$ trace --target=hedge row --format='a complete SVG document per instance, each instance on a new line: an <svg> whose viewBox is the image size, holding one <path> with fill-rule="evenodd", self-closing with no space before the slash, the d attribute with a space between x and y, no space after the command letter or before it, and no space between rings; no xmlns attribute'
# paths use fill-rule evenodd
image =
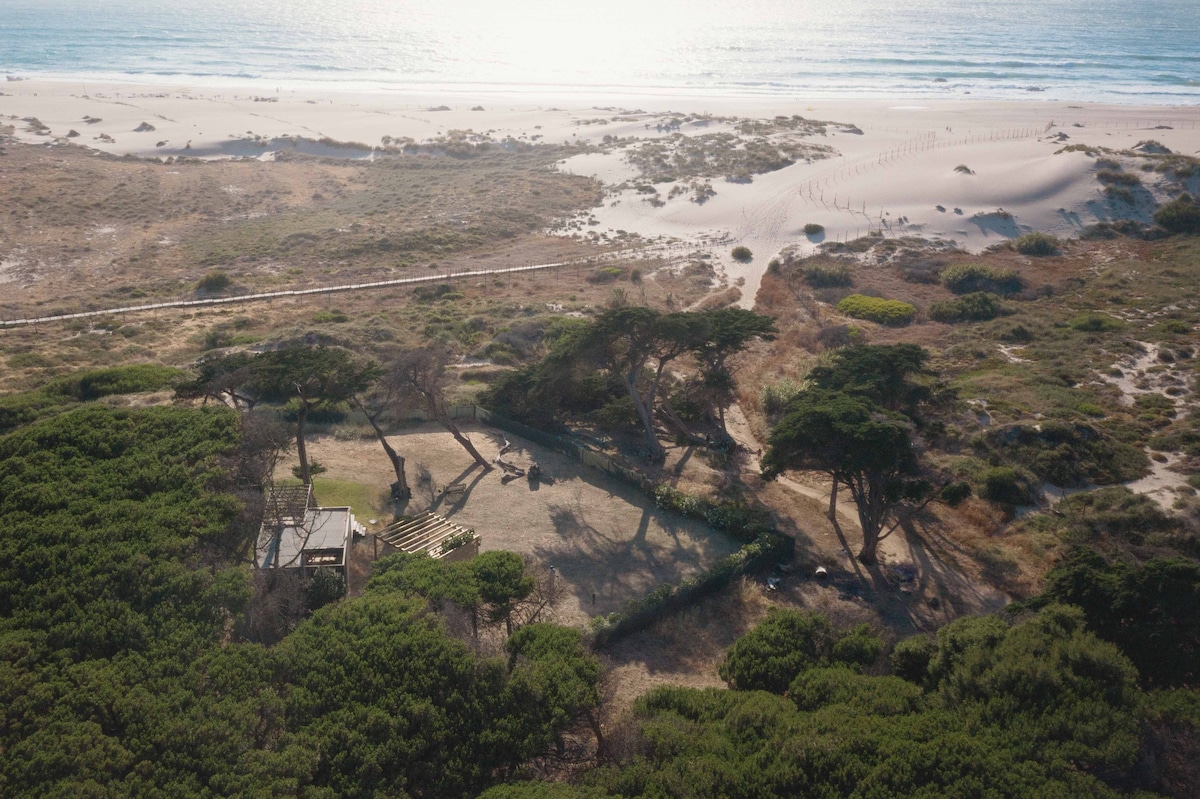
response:
<svg viewBox="0 0 1200 799"><path fill-rule="evenodd" d="M722 589L737 576L754 572L773 562L791 559L794 549L794 539L773 531L763 534L734 553L720 560L701 574L686 579L677 584L663 584L641 599L628 602L622 610L594 620L602 622L592 633L592 650L600 650L628 635L648 627L668 614Z"/></svg>
<svg viewBox="0 0 1200 799"><path fill-rule="evenodd" d="M660 484L653 489L653 496L656 504L659 508L702 520L711 526L743 542L751 542L766 534L774 532L766 511L753 508L740 501L718 501L681 492L669 486Z"/></svg>

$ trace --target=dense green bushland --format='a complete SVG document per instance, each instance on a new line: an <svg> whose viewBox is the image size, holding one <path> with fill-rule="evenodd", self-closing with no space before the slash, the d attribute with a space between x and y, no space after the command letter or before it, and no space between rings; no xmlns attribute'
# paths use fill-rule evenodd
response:
<svg viewBox="0 0 1200 799"><path fill-rule="evenodd" d="M659 688L636 704L634 737L621 761L593 770L571 792L532 783L493 789L487 797L681 797L704 796L755 797L836 796L842 797L1025 796L1116 797L1162 781L1137 769L1147 698L1137 687L1135 669L1117 649L1086 630L1081 610L1054 604L1014 624L994 616L961 619L932 636L901 641L894 657L898 676L863 674L837 661L870 662L878 646L852 646L850 658L838 657L838 647L847 642L872 643L869 630L836 631L820 616L793 612L776 614L735 644L728 662L737 661L737 686L744 678L743 661L765 676L771 691ZM1186 703L1174 702L1171 713L1195 720Z"/></svg>
<svg viewBox="0 0 1200 799"><path fill-rule="evenodd" d="M598 664L583 649L580 633L542 624L521 625L507 641L505 657L487 657L450 635L438 610L455 601L478 612L479 625L516 627L531 616L515 616L537 587L518 556L492 552L468 565L471 581L451 580L428 558L384 567L364 597L325 606L273 648L238 639L246 614L254 611L239 501L230 492L241 422L232 410L158 407L134 412L91 405L29 426L0 438L0 750L0 793L5 796L140 795L191 797L253 795L461 797L475 795L522 763L554 747L560 732L597 701ZM399 579L421 573L431 585L455 585L453 598Z"/></svg>
<svg viewBox="0 0 1200 799"><path fill-rule="evenodd" d="M185 373L176 368L150 364L132 365L85 371L54 379L36 391L0 396L0 434L41 417L70 407L80 402L86 402L109 396L157 391L171 388L183 379Z"/></svg>

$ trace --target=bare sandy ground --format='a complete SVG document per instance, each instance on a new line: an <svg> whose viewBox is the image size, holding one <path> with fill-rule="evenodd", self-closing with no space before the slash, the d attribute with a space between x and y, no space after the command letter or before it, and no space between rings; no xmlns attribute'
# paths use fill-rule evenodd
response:
<svg viewBox="0 0 1200 799"><path fill-rule="evenodd" d="M1094 157L1063 149L1078 144L1122 151L1151 139L1175 153L1193 155L1200 151L1200 106L1142 107L1049 102L832 100L724 99L661 95L532 97L520 94L436 91L353 93L282 91L256 96L246 89L80 84L20 80L0 85L0 124L11 124L20 139L47 143L72 142L112 153L156 157L271 157L283 148L319 155L370 158L387 137L427 142L464 130L498 141L604 144L605 137L640 141L736 132L737 119L770 119L778 115L837 123L807 141L830 148L829 157L807 160L739 182L711 179L716 194L701 205L685 192L653 204L636 187L638 175L624 145L567 159L559 168L599 178L613 190L604 205L590 212L582 230L599 233L628 232L689 242L729 238L719 259L731 282L743 279L742 303L751 303L767 263L786 246L811 250L823 241L853 238L869 231L950 239L973 252L1026 232L1044 231L1065 237L1115 214L1148 217L1153 204L1115 210L1100 192ZM745 264L728 259L728 249L738 244L749 247L755 256ZM661 125L668 111L691 115L690 121L675 127ZM1161 179L1152 174L1143 177L1147 191L1159 201ZM823 225L821 235L804 235L805 224Z"/></svg>

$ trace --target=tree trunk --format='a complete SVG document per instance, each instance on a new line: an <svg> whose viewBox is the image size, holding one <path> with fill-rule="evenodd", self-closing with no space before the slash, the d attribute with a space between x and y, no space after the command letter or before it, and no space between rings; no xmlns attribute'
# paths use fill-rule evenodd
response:
<svg viewBox="0 0 1200 799"><path fill-rule="evenodd" d="M297 412L297 421L296 432L297 452L299 459L301 482L306 486L311 485L311 478L309 464L306 449L306 444L304 436L304 430L307 414L307 405L302 401Z"/></svg>
<svg viewBox="0 0 1200 799"><path fill-rule="evenodd" d="M878 536L870 537L864 536L863 545L857 556L859 562L869 566L877 564L877 549L879 541Z"/></svg>
<svg viewBox="0 0 1200 799"><path fill-rule="evenodd" d="M836 519L836 510L838 486L838 481L835 477L832 482L828 512L827 513L828 518L832 521Z"/></svg>
<svg viewBox="0 0 1200 799"><path fill-rule="evenodd" d="M471 456L476 462L486 470L491 470L493 467L478 451L466 436L464 436L447 414L439 414L439 421L442 425L454 438Z"/></svg>
<svg viewBox="0 0 1200 799"><path fill-rule="evenodd" d="M668 397L664 395L660 402L660 409L664 417L683 435L687 437L690 443L704 443L702 438L693 433L678 415Z"/></svg>
<svg viewBox="0 0 1200 799"><path fill-rule="evenodd" d="M360 407L375 432L380 443L391 463L396 476L397 492L397 499L405 500L411 497L411 490L407 483L405 469L405 458L399 455L389 443L383 431L377 422L374 414L368 413L361 404Z"/></svg>
<svg viewBox="0 0 1200 799"><path fill-rule="evenodd" d="M655 462L659 463L665 460L665 452L655 433L653 418L643 399L636 388L636 373L625 377L624 382L643 426L644 435L650 458Z"/></svg>

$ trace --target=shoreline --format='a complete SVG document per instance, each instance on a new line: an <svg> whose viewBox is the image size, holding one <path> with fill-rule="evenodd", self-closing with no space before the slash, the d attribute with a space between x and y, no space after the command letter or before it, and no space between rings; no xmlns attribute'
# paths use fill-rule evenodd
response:
<svg viewBox="0 0 1200 799"><path fill-rule="evenodd" d="M583 103L599 98L667 98L721 102L730 100L765 103L797 101L974 101L1008 103L1074 103L1123 107L1200 108L1200 91L1190 85L1180 85L1180 91L1168 91L1157 85L1122 84L1087 90L1087 84L1035 85L997 85L957 83L944 78L912 79L902 85L879 88L866 84L851 86L833 83L796 85L769 81L737 81L713 84L532 82L489 82L475 78L433 81L403 79L399 75L363 73L328 79L265 75L125 73L117 72L26 72L0 69L9 84L27 82L84 86L183 87L205 91L275 91L310 94L469 96L518 98Z"/></svg>

